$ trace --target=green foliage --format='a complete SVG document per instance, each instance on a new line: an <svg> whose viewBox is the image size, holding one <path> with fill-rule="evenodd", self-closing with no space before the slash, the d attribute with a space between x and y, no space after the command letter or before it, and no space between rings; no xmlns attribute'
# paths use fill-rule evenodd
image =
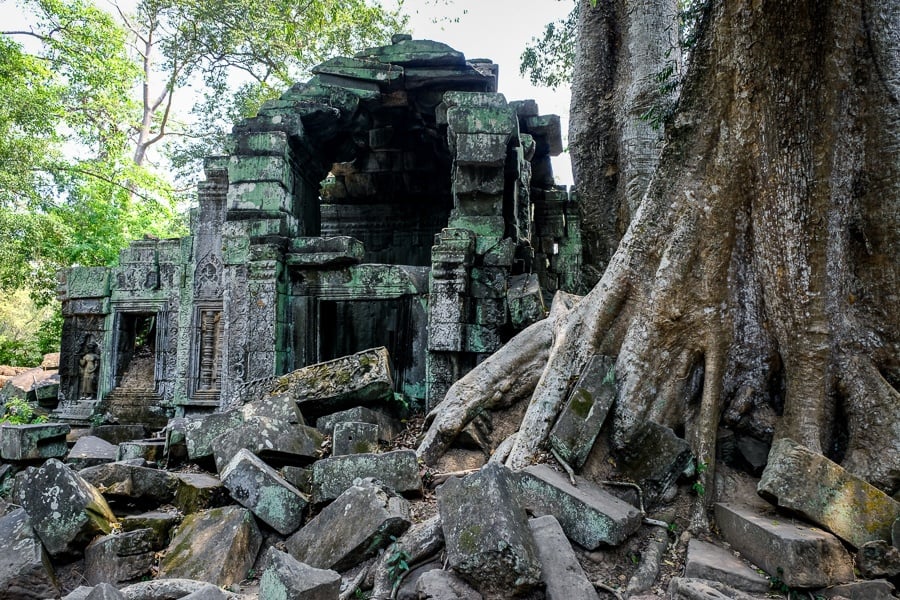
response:
<svg viewBox="0 0 900 600"><path fill-rule="evenodd" d="M392 589L396 591L405 573L410 570L408 562L411 558L410 554L402 548L395 537L391 536L393 543L388 549L389 554L386 563L388 576L392 584Z"/></svg>
<svg viewBox="0 0 900 600"><path fill-rule="evenodd" d="M32 298L28 290L18 290L0 297L0 364L19 366L37 366L41 361L44 354L58 350L62 323L61 314L57 305L39 306Z"/></svg>
<svg viewBox="0 0 900 600"><path fill-rule="evenodd" d="M539 38L534 37L520 57L520 75L527 75L532 84L555 89L562 85L566 85L571 80L574 64L578 10L577 1L566 19L552 22L546 25L543 35Z"/></svg>
<svg viewBox="0 0 900 600"><path fill-rule="evenodd" d="M33 408L24 400L18 398L14 398L7 401L3 408L3 412L0 416L0 423L7 423L17 425L22 425L42 423L46 422L47 418L42 415L35 415Z"/></svg>
<svg viewBox="0 0 900 600"><path fill-rule="evenodd" d="M573 71L577 34L577 22L580 2L576 0L572 10L565 20L558 20L547 25L541 37L534 37L520 58L520 74L528 76L532 84L554 88L570 83ZM683 59L687 59L702 30L702 23L710 5L710 0L678 0L678 13L679 41ZM677 64L667 58L656 78L664 98L680 86L680 78L676 76ZM674 113L674 106L660 106L647 111L642 118L653 123L655 127L661 126ZM590 0L590 5L595 9L598 4L598 0Z"/></svg>
<svg viewBox="0 0 900 600"><path fill-rule="evenodd" d="M55 298L56 270L73 264L100 265L112 264L127 241L145 234L175 235L183 230L175 213L171 186L145 168L135 165L130 156L129 125L140 113L132 96L140 71L128 52L126 31L107 12L84 0L27 0L22 7L29 12L29 30L5 32L0 38L0 108L0 204L0 290L29 289L41 305Z"/></svg>
<svg viewBox="0 0 900 600"><path fill-rule="evenodd" d="M691 487L693 491L697 496L701 496L705 495L705 486L702 482L703 476L708 470L709 464L703 461L697 461L693 468L694 480Z"/></svg>
<svg viewBox="0 0 900 600"><path fill-rule="evenodd" d="M272 0L262 3L245 0L223 0L213 3L202 0L144 0L138 3L136 15L127 22L137 38L158 40L146 52L155 52L160 58L156 69L143 73L145 82L165 81L155 96L160 102L143 108L153 114L153 124L141 143L161 141L169 133L176 134L167 149L179 176L184 180L197 173L199 158L222 152L225 132L241 118L252 115L265 100L278 96L283 89L298 80L307 78L312 67L335 54L350 55L368 46L390 43L390 34L404 30L407 19L397 9L389 10L369 0L316 0L298 3L292 0ZM201 89L202 99L194 105L189 123L172 119L168 107L178 89L189 84Z"/></svg>

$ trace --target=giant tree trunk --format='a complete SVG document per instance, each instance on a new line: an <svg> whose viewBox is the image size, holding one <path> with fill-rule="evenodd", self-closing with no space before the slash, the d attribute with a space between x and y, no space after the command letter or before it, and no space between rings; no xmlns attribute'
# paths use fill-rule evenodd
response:
<svg viewBox="0 0 900 600"><path fill-rule="evenodd" d="M663 140L662 115L675 100L675 89L671 82L676 81L681 61L678 37L677 0L644 0L637 2L606 0L592 7L590 0L580 0L577 25L578 39L572 88L569 134L573 172L579 184L579 204L581 208L585 262L589 269L602 271L615 251L655 172Z"/></svg>
<svg viewBox="0 0 900 600"><path fill-rule="evenodd" d="M652 182L599 284L556 323L549 354L507 464L518 469L532 460L546 436L568 390L593 352L618 356L616 370L618 394L612 418L612 444L623 448L646 418L685 431L697 459L712 466L719 422L763 436L790 437L830 457L882 488L894 492L900 482L900 183L900 7L891 0L765 0L758 2L714 2L682 90L680 105ZM476 371L484 390L492 375Z"/></svg>

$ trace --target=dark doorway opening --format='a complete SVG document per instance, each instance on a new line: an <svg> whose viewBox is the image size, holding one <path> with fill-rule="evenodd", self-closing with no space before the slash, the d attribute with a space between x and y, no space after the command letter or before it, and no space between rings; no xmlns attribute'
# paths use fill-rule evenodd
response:
<svg viewBox="0 0 900 600"><path fill-rule="evenodd" d="M115 387L155 388L155 363L157 328L157 315L153 313L121 313L119 320L115 369Z"/></svg>
<svg viewBox="0 0 900 600"><path fill-rule="evenodd" d="M410 334L416 329L410 318L409 299L386 299L382 300L363 300L341 301L319 300L318 345L319 361L327 361L371 348L382 346L387 348L392 360L396 384L403 381L405 367L411 363L413 341Z"/></svg>

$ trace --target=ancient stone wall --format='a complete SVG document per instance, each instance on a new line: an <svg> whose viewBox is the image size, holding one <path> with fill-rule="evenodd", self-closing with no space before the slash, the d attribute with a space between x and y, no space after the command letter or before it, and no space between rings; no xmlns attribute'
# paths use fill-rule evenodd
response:
<svg viewBox="0 0 900 600"><path fill-rule="evenodd" d="M142 240L123 251L120 266L103 270L70 269L61 288L66 314L62 398L80 394L80 360L94 343L100 355L97 401L116 388L139 343L153 352L152 387L166 407L188 413L216 409L243 383L270 378L296 368L376 346L388 347L394 364L397 390L430 406L440 401L450 384L498 348L518 330L543 316L544 297L559 289L577 290L580 254L580 234L574 197L554 185L550 157L562 151L558 117L541 115L534 101L509 102L496 91L497 66L485 60L471 61L444 44L398 36L391 45L366 50L355 57L332 59L315 68L313 77L263 105L257 115L234 126L225 156L206 159L206 180L198 186L198 207L192 214L191 235L180 240Z"/></svg>

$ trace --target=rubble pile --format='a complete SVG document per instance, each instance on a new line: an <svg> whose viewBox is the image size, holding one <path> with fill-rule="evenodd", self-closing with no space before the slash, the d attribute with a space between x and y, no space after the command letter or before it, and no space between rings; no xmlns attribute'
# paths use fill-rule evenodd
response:
<svg viewBox="0 0 900 600"><path fill-rule="evenodd" d="M774 443L760 480L722 467L721 481L736 477L758 484L758 495L727 494L711 510L718 535L683 532L687 515L671 498L686 497L692 477L680 439L660 425L649 425L641 452L654 460L625 459L618 468L639 484L600 480L589 474L604 440L588 412L568 407L556 428L576 433L558 437L554 443L583 466L582 475L568 474L549 462L514 472L496 462L450 475L424 468L413 451L390 443L405 429L389 386L374 395L369 374L341 378L340 401L323 404L334 409L308 425L300 406L318 406L316 394L335 398L334 386L309 386L311 374L331 380L350 357L305 368L257 387L255 397L229 411L172 420L161 438L113 442L118 434L108 426L74 431L62 424L4 425L0 430L6 500L0 507L0 598L141 599L285 598L331 600L350 598L463 599L764 598L773 593L811 593L814 597L864 599L892 598L900 569L899 502L789 439ZM603 386L582 379L574 393ZM386 353L367 353L386 359L379 369L390 376ZM604 369L586 369L602 379Z"/></svg>

